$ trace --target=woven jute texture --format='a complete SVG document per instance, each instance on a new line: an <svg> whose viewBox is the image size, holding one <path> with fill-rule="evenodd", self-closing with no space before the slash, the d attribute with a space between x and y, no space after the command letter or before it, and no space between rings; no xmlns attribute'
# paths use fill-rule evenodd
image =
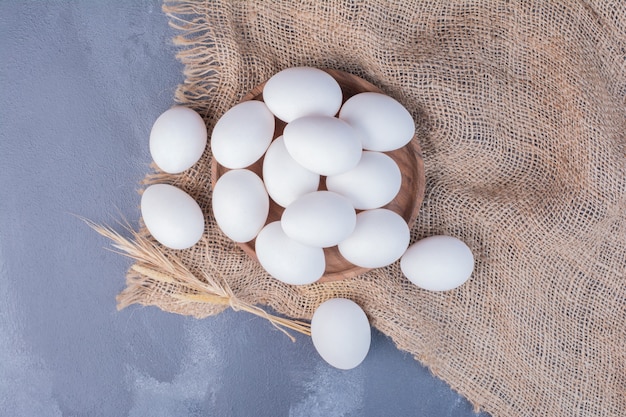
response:
<svg viewBox="0 0 626 417"><path fill-rule="evenodd" d="M495 416L625 416L626 406L626 1L400 1L279 1L171 1L163 5L172 25L181 31L176 41L186 77L176 92L176 101L197 110L206 120L210 132L217 119L253 88L283 68L298 66L341 69L368 80L405 105L414 117L425 163L426 193L411 240L442 234L458 237L469 245L476 257L476 268L469 282L454 291L437 293L418 289L402 275L398 262L350 280L299 287L284 285L268 276L259 265L219 231L210 213L210 151L191 169L177 176L150 172L145 183L165 182L177 185L195 197L207 216L207 229L201 242L187 251L162 250L165 255L178 258L193 271L221 275L237 297L293 318L309 319L317 305L331 297L348 297L362 306L373 325L481 409ZM177 285L157 285L130 271L128 288L120 295L121 302L154 305L171 312L203 317L221 312L224 306L180 301Z"/></svg>

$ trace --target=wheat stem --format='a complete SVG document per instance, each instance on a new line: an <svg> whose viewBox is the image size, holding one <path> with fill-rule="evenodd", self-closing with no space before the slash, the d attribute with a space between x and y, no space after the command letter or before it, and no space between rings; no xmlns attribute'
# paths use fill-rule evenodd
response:
<svg viewBox="0 0 626 417"><path fill-rule="evenodd" d="M83 218L84 222L94 230L111 241L115 252L133 259L135 262L130 269L141 276L162 284L167 284L167 290L163 290L159 285L153 291L167 291L168 296L186 303L205 303L219 305L227 305L236 311L244 311L266 319L274 326L295 342L295 338L285 329L293 330L310 336L310 323L280 317L267 313L264 309L246 302L236 297L224 278L209 256L205 257L211 272L203 271L202 276L205 280L201 280L187 268L179 258L172 256L166 256L157 245L130 228L128 224L124 226L134 236L132 240L124 237L118 232L108 227L98 225L91 221ZM174 291L177 287L180 291Z"/></svg>

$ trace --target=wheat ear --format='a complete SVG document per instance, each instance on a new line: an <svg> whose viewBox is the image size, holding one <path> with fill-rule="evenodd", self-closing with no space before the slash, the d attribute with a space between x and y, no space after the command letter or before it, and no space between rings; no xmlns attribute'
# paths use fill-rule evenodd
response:
<svg viewBox="0 0 626 417"><path fill-rule="evenodd" d="M292 330L310 336L310 323L294 320L273 315L258 307L236 297L226 281L212 264L207 265L212 269L211 273L202 272L202 280L186 267L180 259L174 256L166 256L157 244L138 233L128 225L123 226L130 232L132 238L127 238L115 230L107 226L102 226L83 218L84 222L99 234L109 239L112 243L113 251L136 261L130 269L134 272L151 280L169 286L179 287L185 291L168 292L168 295L184 303L207 303L232 307L236 311L244 311L264 318L294 341L296 340L286 329ZM118 305L118 309L125 308L127 304Z"/></svg>

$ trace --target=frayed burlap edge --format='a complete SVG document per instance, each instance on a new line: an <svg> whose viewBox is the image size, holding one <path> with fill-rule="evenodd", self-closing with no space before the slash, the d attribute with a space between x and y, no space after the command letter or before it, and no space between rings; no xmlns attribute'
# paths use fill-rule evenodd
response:
<svg viewBox="0 0 626 417"><path fill-rule="evenodd" d="M470 285L453 294L425 294L412 287L400 274L397 265L369 273L350 281L286 289L259 273L258 266L248 259L242 251L210 233L193 252L181 254L163 249L164 255L174 258L197 259L199 251L211 254L211 260L225 270L237 297L253 305L264 305L295 319L308 319L317 305L329 297L340 296L350 298L361 304L375 327L391 337L400 349L410 352L433 372L470 400L476 409L484 409L496 415L516 415L541 414L542 410L558 410L558 403L574 403L572 399L559 400L558 396L566 396L561 388L548 395L550 407L539 404L541 385L522 399L513 398L501 387L502 381L488 376L472 362L460 365L464 358L452 358L433 348L436 333L465 334L443 311L432 310L445 305L470 312L473 301L482 300L480 311L496 313L497 303L491 304L489 298L507 294L506 289L498 288L499 279L487 265L503 261L492 255L489 246L483 244L471 225L463 226L451 224L431 226L428 231L452 234L463 237L477 256L475 276L488 278L490 286ZM228 48L237 54L236 28L215 25L204 18L208 15L222 13L225 22L234 7L215 10L217 5L209 2L173 1L165 4L163 9L170 19L170 24L182 33L173 40L181 49L177 56L185 66L185 82L176 91L176 102L196 109L205 119L209 130L221 115L253 87L264 80L275 69L270 64L265 71L249 72L244 67L228 68L214 60L227 52L214 53L211 48ZM219 313L225 307L208 303L182 303L173 296L180 289L154 286L142 280L143 275L131 270L128 276L129 287L117 298L121 306L133 304L154 305L166 311L200 317ZM162 182L177 185L197 199L202 207L208 208L210 155L205 155L191 174L183 176L158 173L147 175L144 185ZM401 85L388 80L374 65L368 66L366 62L341 62L331 57L323 61L301 60L290 65L321 65L352 72L380 86L401 101L406 100ZM618 415L625 402L612 394L604 400L575 400L577 415ZM570 269L582 268L585 256L574 262L563 252L545 255L546 263L567 262ZM481 355L483 344L500 343L495 334L484 334L482 340L472 340L475 357ZM623 371L626 357L623 349L611 348L609 361ZM609 295L608 302L618 311L624 311L624 307L614 295L616 290L603 284L601 293ZM489 358L488 364L512 359L518 365L523 364L523 358L518 358L515 351L506 351L507 357L497 355ZM411 310L399 309L396 297L414 297L418 306ZM430 121L417 108L409 106L421 129L428 130ZM219 253L225 250L241 261L236 265L219 265ZM384 280L387 284L385 292L372 301L371 287ZM242 286L248 273L262 277L251 287ZM514 218L516 207L503 205L502 218ZM624 328L608 329L612 337L624 338ZM414 241L424 236L427 232L415 227L411 234ZM597 380L582 381L594 392L598 392ZM589 15L599 19L600 15L586 4ZM610 381L621 384L611 392L618 392L623 384L612 375ZM615 220L614 233L623 229L623 224ZM523 261L510 258L521 268L528 267ZM624 278L624 270L613 270L618 277ZM519 240L517 248L532 249ZM613 16L617 21L624 17L617 10ZM420 322L419 330L405 324ZM574 415L564 412L554 412L549 415ZM197 264L189 267L200 275ZM608 212L613 219L619 218L619 214ZM586 392L573 393L586 399ZM519 225L532 230L534 224ZM215 224L209 224L206 231L211 231ZM623 32L615 36L624 41ZM224 71L230 71L230 77L223 76ZM429 208L425 208L421 214L427 215ZM504 362L500 368L508 368Z"/></svg>

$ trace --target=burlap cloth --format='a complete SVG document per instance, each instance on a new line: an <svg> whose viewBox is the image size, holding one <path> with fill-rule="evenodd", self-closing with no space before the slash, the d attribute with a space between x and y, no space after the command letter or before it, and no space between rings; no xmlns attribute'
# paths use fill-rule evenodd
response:
<svg viewBox="0 0 626 417"><path fill-rule="evenodd" d="M293 318L308 318L324 299L341 296L358 301L376 327L478 407L496 416L626 416L626 2L616 1L372 1L304 1L172 1L165 5L171 24L180 29L178 58L185 64L185 80L176 93L176 101L200 111L210 130L218 118L255 86L283 68L302 65L343 70L361 76L402 102L414 115L426 168L427 189L411 240L437 234L456 235L471 247L478 261L472 279L457 290L441 293L422 291L402 276L398 263L347 281L299 287L284 285L271 278L237 246L222 235L210 215L210 155L208 150L196 167L180 175L149 174L145 182L167 182L180 186L196 198L209 218L205 237L195 248L185 251L165 251L199 272L209 264L224 276L237 296ZM171 294L177 289L144 283L130 286L121 296L121 302L155 305L167 311L203 317L220 312L224 306L182 303Z"/></svg>

